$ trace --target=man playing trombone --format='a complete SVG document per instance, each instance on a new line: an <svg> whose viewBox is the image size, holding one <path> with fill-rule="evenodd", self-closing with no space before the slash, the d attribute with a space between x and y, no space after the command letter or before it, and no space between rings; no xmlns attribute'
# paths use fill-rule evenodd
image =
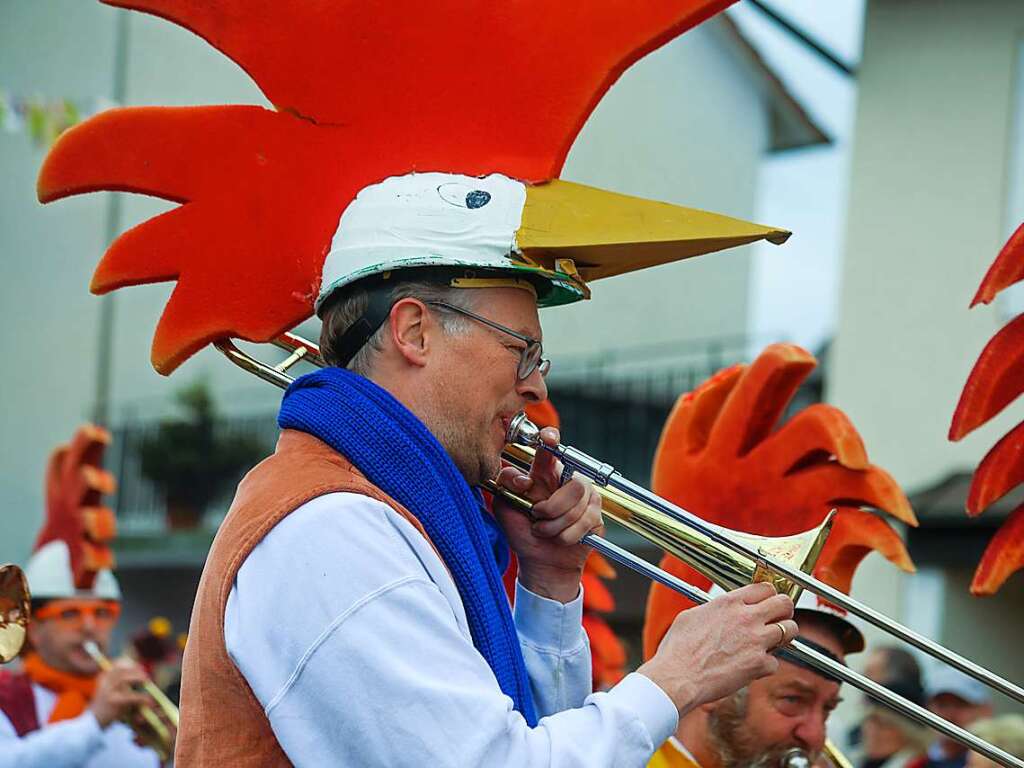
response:
<svg viewBox="0 0 1024 768"><path fill-rule="evenodd" d="M590 695L590 660L581 620L580 576L588 549L578 543L586 532L602 528L599 501L590 484L576 477L561 483L559 464L542 451L528 474L500 466L506 426L524 406L547 397L536 304L553 290L543 280L511 270L471 270L453 264L445 268L387 270L348 286L351 263L328 259L319 304L323 321L322 348L330 367L297 380L284 397L279 422L284 429L275 454L246 477L214 545L200 586L184 665L179 760L194 766L247 756L259 765L641 765L676 726L678 716L777 669L769 652L795 635L791 601L767 585L751 585L680 618L652 660L609 692ZM488 516L472 488L491 477L535 502L533 520L495 500L496 521ZM520 566L513 619L499 578L511 546ZM357 203L346 215L353 230L361 210ZM235 732L216 727L227 711ZM557 441L557 431L546 430L545 441ZM417 234L412 230L395 235L407 241Z"/></svg>

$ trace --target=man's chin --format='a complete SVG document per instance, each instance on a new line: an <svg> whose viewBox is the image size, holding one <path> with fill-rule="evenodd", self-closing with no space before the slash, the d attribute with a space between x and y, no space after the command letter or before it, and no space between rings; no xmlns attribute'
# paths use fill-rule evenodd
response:
<svg viewBox="0 0 1024 768"><path fill-rule="evenodd" d="M83 650L74 649L69 655L66 666L73 674L84 677L94 677L100 673L100 669L93 659Z"/></svg>

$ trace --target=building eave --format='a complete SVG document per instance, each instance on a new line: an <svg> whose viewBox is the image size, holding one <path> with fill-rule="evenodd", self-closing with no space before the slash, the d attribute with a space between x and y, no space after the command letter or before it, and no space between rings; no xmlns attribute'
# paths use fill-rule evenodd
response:
<svg viewBox="0 0 1024 768"><path fill-rule="evenodd" d="M814 119L728 14L723 12L717 19L717 26L724 38L745 62L765 94L770 114L771 139L768 150L774 152L832 144L832 139Z"/></svg>

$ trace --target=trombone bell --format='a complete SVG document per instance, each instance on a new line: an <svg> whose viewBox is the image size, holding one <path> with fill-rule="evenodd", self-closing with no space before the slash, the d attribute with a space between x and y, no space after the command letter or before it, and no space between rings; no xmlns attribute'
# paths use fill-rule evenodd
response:
<svg viewBox="0 0 1024 768"><path fill-rule="evenodd" d="M762 555L764 560L758 561L722 545L700 532L674 519L619 490L608 486L595 486L602 497L602 513L617 524L649 541L693 568L727 592L750 583L765 582L773 584L778 592L788 595L795 603L803 588L792 580L765 565L765 561L783 563L810 575L832 527L833 512L817 527L794 535L779 537L763 537L708 524L708 527ZM536 450L527 446L509 444L502 455L513 464L525 470L531 463ZM507 498L514 494L494 485L490 490ZM516 506L523 507L521 501L513 500Z"/></svg>
<svg viewBox="0 0 1024 768"><path fill-rule="evenodd" d="M0 663L6 663L17 657L25 641L30 610L30 595L27 581L21 568L12 564L0 565Z"/></svg>

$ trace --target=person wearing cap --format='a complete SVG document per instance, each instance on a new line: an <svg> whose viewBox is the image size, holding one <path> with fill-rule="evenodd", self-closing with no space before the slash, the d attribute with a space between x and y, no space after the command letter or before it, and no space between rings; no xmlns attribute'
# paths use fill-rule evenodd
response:
<svg viewBox="0 0 1024 768"><path fill-rule="evenodd" d="M865 696L863 701L864 715L861 724L862 747L859 765L863 768L922 768L926 759L926 750L931 737L930 729L913 721ZM898 677L884 677L876 680L894 693L918 705L924 705L924 693L919 681L912 676Z"/></svg>
<svg viewBox="0 0 1024 768"><path fill-rule="evenodd" d="M987 688L980 682L951 668L943 666L937 668L927 676L927 707L937 715L962 728L968 728L977 721L992 716L992 705ZM926 768L964 768L968 758L968 750L957 742L940 736L928 749Z"/></svg>
<svg viewBox="0 0 1024 768"><path fill-rule="evenodd" d="M785 753L792 749L804 750L813 761L822 751L826 740L826 721L840 701L840 683L811 668L784 660L773 674L754 681L730 696L703 704L681 717L676 732L659 748L647 768L746 768L750 766L777 767ZM864 637L845 612L805 591L798 600L794 617L799 627L799 639L837 662L844 663L846 655L864 650ZM721 588L714 587L711 594L721 594ZM652 639L645 631L645 641Z"/></svg>
<svg viewBox="0 0 1024 768"><path fill-rule="evenodd" d="M106 653L121 610L121 592L112 571L100 570L92 588L82 590L74 585L68 543L55 539L36 550L24 569L32 591L32 614L28 628L28 642L23 653L21 674L2 673L0 680L0 768L153 768L161 763L154 750L136 745L131 728L119 720L150 699L132 687L144 680L144 673L136 663L118 659L110 671L102 672L82 645L91 640Z"/></svg>
<svg viewBox="0 0 1024 768"><path fill-rule="evenodd" d="M870 648L863 662L863 675L869 679L891 689L898 689L907 697L918 703L923 704L923 685L920 667L914 655L903 647L891 645L883 645ZM881 745L879 736L883 733L877 728L872 731L873 743L869 745L864 744L863 722L858 722L848 730L846 742L848 759L859 763L863 753L868 759L889 756L899 750L889 745ZM864 696L864 702L867 707L873 706L869 697ZM870 714L869 710L864 713L864 720Z"/></svg>

